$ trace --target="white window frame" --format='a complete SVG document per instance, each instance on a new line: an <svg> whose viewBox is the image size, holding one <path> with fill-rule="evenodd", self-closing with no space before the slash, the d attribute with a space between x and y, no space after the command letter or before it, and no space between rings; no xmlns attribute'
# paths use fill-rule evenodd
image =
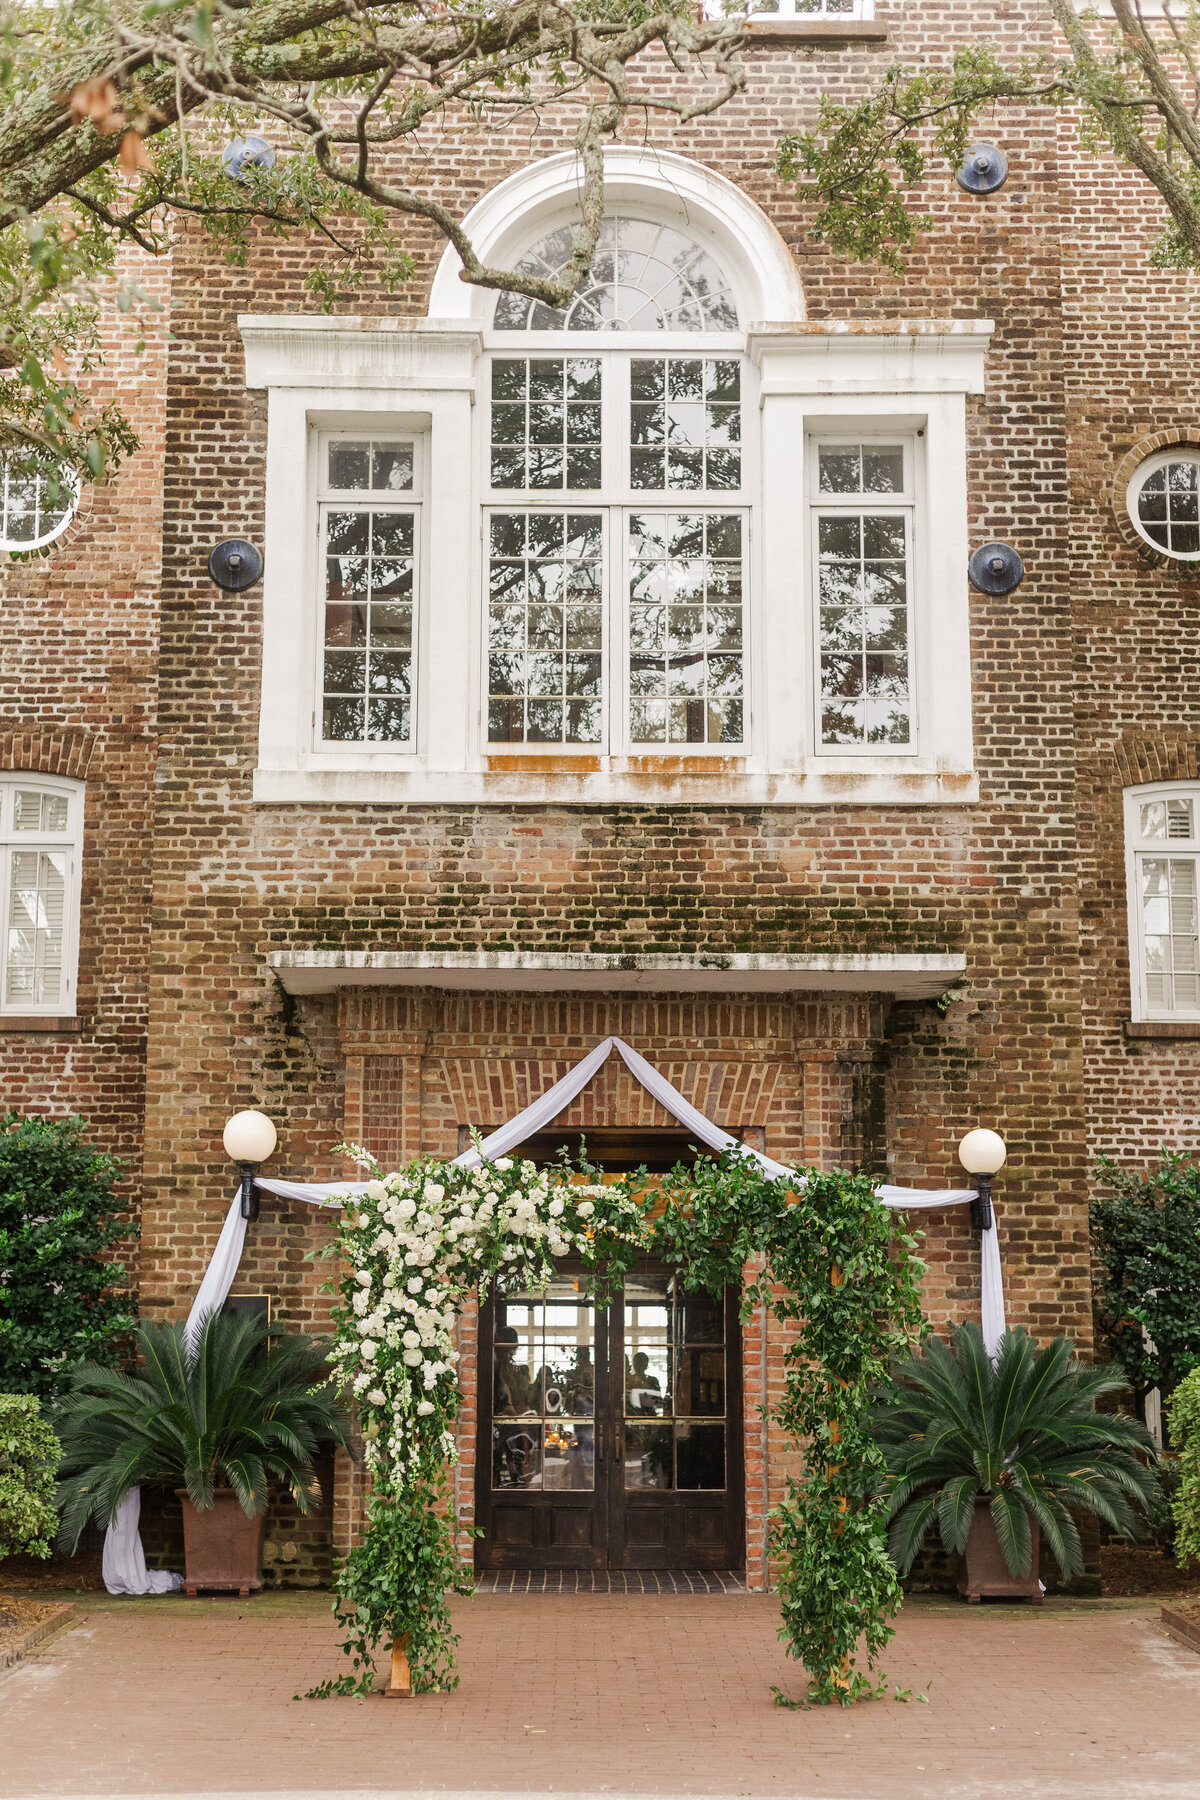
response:
<svg viewBox="0 0 1200 1800"><path fill-rule="evenodd" d="M44 531L33 539L12 539L7 536L8 509L11 454L0 454L0 552L10 555L22 555L46 547L62 536L73 522L79 503L81 489L79 478L69 470L62 470L59 477L63 500L66 504L65 515L52 530ZM49 481L48 473L38 472L33 478L41 484Z"/></svg>
<svg viewBox="0 0 1200 1800"><path fill-rule="evenodd" d="M1147 479L1159 470L1173 463L1191 463L1200 471L1200 446L1190 443L1180 443L1152 455L1139 464L1132 474L1127 485L1125 500L1127 513L1133 528L1144 543L1157 555L1185 567L1200 563L1200 549L1194 552L1181 552L1168 549L1156 540L1148 533L1138 515L1138 503L1142 489Z"/></svg>
<svg viewBox="0 0 1200 1800"><path fill-rule="evenodd" d="M480 755L491 758L512 757L616 758L620 761L749 758L754 752L754 655L761 636L755 620L754 498L758 485L754 433L748 428L756 413L756 383L741 333L505 332L489 332L480 377L482 421L478 436L478 485L483 498L480 544L482 595L479 682L484 702L476 722ZM603 698L604 729L600 744L489 741L487 711L488 521L495 512L596 512L603 516L604 615ZM744 737L738 742L635 741L630 737L628 680L628 524L633 513L683 513L738 514L742 519ZM535 361L579 356L598 359L602 366L601 484L599 488L521 489L490 487L491 367L497 361L520 357ZM664 358L737 360L741 371L741 485L735 489L645 489L631 486L630 455L631 364L635 359Z"/></svg>
<svg viewBox="0 0 1200 1800"><path fill-rule="evenodd" d="M76 1015L81 881L84 783L68 779L23 771L0 770L0 1019L16 1017L72 1017ZM62 991L54 1002L33 1003L23 998L9 999L8 942L12 852L21 851L57 851L66 855L62 958ZM18 789L52 793L67 799L67 829L64 833L16 832L13 827L15 794Z"/></svg>
<svg viewBox="0 0 1200 1800"><path fill-rule="evenodd" d="M775 0L776 11L763 12L756 7L751 12L749 6L738 6L731 0L705 0L704 11L706 18L719 20L729 16L741 18L748 13L754 23L769 25L778 20L794 21L798 23L823 22L871 21L875 16L875 0L852 0L849 7L841 3L834 11L830 0L816 0L801 9L801 0Z"/></svg>
<svg viewBox="0 0 1200 1800"><path fill-rule="evenodd" d="M1145 937L1142 927L1141 862L1146 858L1192 860L1198 892L1200 897L1200 782L1174 781L1130 787L1124 790L1124 817L1126 864L1126 896L1131 985L1131 1017L1134 1022L1200 1022L1200 1003L1195 1007L1151 1007L1148 1000ZM1193 837L1189 839L1142 839L1140 809L1148 801L1173 798L1191 799L1193 810Z"/></svg>
<svg viewBox="0 0 1200 1800"><path fill-rule="evenodd" d="M927 609L924 544L925 497L924 430L863 429L858 431L813 429L808 433L805 454L808 594L812 667L813 755L820 757L912 757L920 754L923 696L919 688L921 621ZM819 518L826 514L869 512L902 515L906 522L906 588L908 680L910 736L906 743L841 745L824 742L822 729ZM819 487L819 453L822 448L857 447L902 447L905 476L903 491L897 494L825 494Z"/></svg>
<svg viewBox="0 0 1200 1800"><path fill-rule="evenodd" d="M340 756L377 752L412 755L416 752L420 725L418 704L425 563L424 513L428 460L427 432L391 428L377 422L359 427L343 426L314 432L312 474L317 543L314 571L317 589L313 614L316 636L312 651L314 683L312 722L312 747L316 753ZM414 566L409 737L405 740L327 740L323 734L325 624L327 557L327 517L331 511L353 509L412 514L414 522ZM327 478L329 448L332 443L366 441L410 444L413 455L412 488L389 493L331 488Z"/></svg>

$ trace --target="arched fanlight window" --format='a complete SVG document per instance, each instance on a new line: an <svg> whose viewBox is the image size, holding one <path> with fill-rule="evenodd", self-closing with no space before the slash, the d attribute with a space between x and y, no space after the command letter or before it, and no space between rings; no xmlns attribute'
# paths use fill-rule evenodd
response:
<svg viewBox="0 0 1200 1800"><path fill-rule="evenodd" d="M553 309L519 294L501 294L495 309L494 328L503 331L660 331L689 332L738 330L738 313L727 276L709 252L682 231L644 219L622 216L604 219L591 269L567 309ZM564 225L543 238L515 264L520 271L554 278L565 265L570 252L572 229Z"/></svg>

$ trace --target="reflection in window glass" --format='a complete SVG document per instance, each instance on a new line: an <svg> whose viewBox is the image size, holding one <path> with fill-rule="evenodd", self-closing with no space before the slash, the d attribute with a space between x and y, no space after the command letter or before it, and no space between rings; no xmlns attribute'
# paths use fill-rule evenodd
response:
<svg viewBox="0 0 1200 1800"><path fill-rule="evenodd" d="M380 493L407 491L413 488L414 452L412 443L368 440L331 440L328 445L328 487L335 491L358 491Z"/></svg>
<svg viewBox="0 0 1200 1800"><path fill-rule="evenodd" d="M519 294L501 293L495 308L494 326L498 331L541 330L730 331L738 329L737 309L726 276L710 253L680 230L627 216L604 219L591 267L566 309L553 309ZM556 279L570 256L573 229L565 226L549 234L516 262L518 272Z"/></svg>
<svg viewBox="0 0 1200 1800"><path fill-rule="evenodd" d="M634 489L737 489L741 483L741 441L740 364L736 359L666 358L633 359L631 366L630 441L630 480Z"/></svg>
<svg viewBox="0 0 1200 1800"><path fill-rule="evenodd" d="M634 1272L626 1278L624 1301L625 1409L624 1485L627 1490L656 1489L679 1490L720 1489L725 1486L725 1401L724 1296L688 1292L672 1276Z"/></svg>
<svg viewBox="0 0 1200 1800"><path fill-rule="evenodd" d="M1140 808L1142 840L1190 840L1193 836L1193 816L1194 802L1187 798L1172 798L1145 803Z"/></svg>
<svg viewBox="0 0 1200 1800"><path fill-rule="evenodd" d="M12 1005L42 1006L59 1000L62 989L67 863L64 852L29 850L9 851L5 1000Z"/></svg>
<svg viewBox="0 0 1200 1800"><path fill-rule="evenodd" d="M601 587L602 520L599 514L505 512L492 515L489 527L489 741L596 744L601 738L602 660Z"/></svg>
<svg viewBox="0 0 1200 1800"><path fill-rule="evenodd" d="M813 513L818 563L821 741L824 745L906 744L910 741L909 540L911 517L908 510L877 511L856 507L856 498L905 493L905 454L902 446L822 445L818 453L818 503ZM827 499L837 496L848 503L829 510Z"/></svg>
<svg viewBox="0 0 1200 1800"><path fill-rule="evenodd" d="M1135 521L1145 538L1169 555L1182 558L1200 557L1200 456L1181 455L1155 467L1142 481L1137 491Z"/></svg>
<svg viewBox="0 0 1200 1800"><path fill-rule="evenodd" d="M78 498L78 483L67 471L47 470L21 471L10 454L0 457L0 550L19 552L42 547L61 535L72 518Z"/></svg>
<svg viewBox="0 0 1200 1800"><path fill-rule="evenodd" d="M1161 1010L1194 1009L1200 1006L1200 940L1198 936L1196 858L1141 857L1140 879L1147 999L1150 1008Z"/></svg>
<svg viewBox="0 0 1200 1800"><path fill-rule="evenodd" d="M632 515L629 527L629 682L630 736L635 743L741 743L744 733L744 684L742 588L742 520L738 514L647 514Z"/></svg>
<svg viewBox="0 0 1200 1800"><path fill-rule="evenodd" d="M369 507L351 509L336 507L326 511L323 683L323 738L328 741L405 743L411 737L415 514ZM338 445L337 452L360 447Z"/></svg>
<svg viewBox="0 0 1200 1800"><path fill-rule="evenodd" d="M597 489L601 481L601 375L597 358L527 359L506 357L492 363L490 480L494 488L542 489Z"/></svg>
<svg viewBox="0 0 1200 1800"><path fill-rule="evenodd" d="M509 1294L496 1296L492 1375L492 1485L493 1489L562 1490L593 1489L595 1480L595 1313L584 1283L580 1278L560 1277L551 1283L545 1294Z"/></svg>

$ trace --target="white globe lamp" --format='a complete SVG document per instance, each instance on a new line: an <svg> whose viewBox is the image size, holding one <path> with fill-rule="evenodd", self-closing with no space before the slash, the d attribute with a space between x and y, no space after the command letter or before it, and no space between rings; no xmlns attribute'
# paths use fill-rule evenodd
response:
<svg viewBox="0 0 1200 1800"><path fill-rule="evenodd" d="M259 1197L255 1178L262 1163L272 1155L278 1142L276 1128L268 1116L256 1109L245 1109L231 1116L224 1127L223 1142L226 1153L239 1165L242 1181L240 1196L242 1218L255 1220L259 1213Z"/></svg>
<svg viewBox="0 0 1200 1800"><path fill-rule="evenodd" d="M1007 1152L1003 1139L993 1130L977 1128L968 1132L959 1143L959 1160L965 1171L974 1178L976 1197L971 1204L971 1224L980 1231L993 1229L994 1223L991 1196L991 1180L1005 1164Z"/></svg>

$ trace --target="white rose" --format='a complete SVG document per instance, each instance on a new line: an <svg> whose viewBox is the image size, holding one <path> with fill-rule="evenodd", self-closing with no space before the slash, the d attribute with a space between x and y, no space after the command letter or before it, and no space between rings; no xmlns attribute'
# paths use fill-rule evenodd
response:
<svg viewBox="0 0 1200 1800"><path fill-rule="evenodd" d="M398 1216L404 1220L412 1219L417 1209L416 1204L411 1197L406 1197L399 1202L396 1209Z"/></svg>
<svg viewBox="0 0 1200 1800"><path fill-rule="evenodd" d="M594 1203L589 1200L584 1200L579 1205L577 1210L580 1217L585 1218L591 1215L594 1211Z"/></svg>
<svg viewBox="0 0 1200 1800"><path fill-rule="evenodd" d="M548 1210L551 1217L554 1218L561 1216L564 1210L564 1201L557 1197L550 1202Z"/></svg>
<svg viewBox="0 0 1200 1800"><path fill-rule="evenodd" d="M411 1329L404 1332L402 1341L406 1348L414 1348L419 1345L420 1340L417 1332Z"/></svg>
<svg viewBox="0 0 1200 1800"><path fill-rule="evenodd" d="M409 1293L415 1295L421 1290L424 1284L422 1276L417 1275L410 1277L407 1283L407 1288Z"/></svg>
<svg viewBox="0 0 1200 1800"><path fill-rule="evenodd" d="M360 1345L360 1352L364 1361L372 1362L377 1354L378 1346L376 1342L368 1338L364 1338Z"/></svg>
<svg viewBox="0 0 1200 1800"><path fill-rule="evenodd" d="M421 1364L422 1360L421 1352L419 1348L411 1348L404 1351L403 1356L404 1363L409 1367L414 1368Z"/></svg>
<svg viewBox="0 0 1200 1800"><path fill-rule="evenodd" d="M494 1160L493 1166L496 1171L509 1171L513 1166L513 1161L509 1158L500 1158Z"/></svg>
<svg viewBox="0 0 1200 1800"><path fill-rule="evenodd" d="M434 1203L440 1202L444 1198L445 1190L443 1185L435 1183L425 1183L424 1194L426 1199Z"/></svg>
<svg viewBox="0 0 1200 1800"><path fill-rule="evenodd" d="M365 1287L370 1287L372 1280L372 1275L368 1270L360 1269L356 1273L355 1278L357 1282Z"/></svg>
<svg viewBox="0 0 1200 1800"><path fill-rule="evenodd" d="M366 1188L366 1197L375 1202L380 1202L388 1198L386 1186L381 1181L371 1181Z"/></svg>
<svg viewBox="0 0 1200 1800"><path fill-rule="evenodd" d="M382 1390L376 1388L370 1390L367 1394L366 1398L369 1403L375 1406L381 1406L385 1404L386 1398Z"/></svg>
<svg viewBox="0 0 1200 1800"><path fill-rule="evenodd" d="M438 1376L439 1370L436 1365L426 1365L423 1371L423 1377L424 1383L427 1388L435 1386Z"/></svg>
<svg viewBox="0 0 1200 1800"><path fill-rule="evenodd" d="M423 1399L418 1404L416 1410L419 1415L424 1416L430 1416L435 1410L434 1403L427 1399Z"/></svg>

